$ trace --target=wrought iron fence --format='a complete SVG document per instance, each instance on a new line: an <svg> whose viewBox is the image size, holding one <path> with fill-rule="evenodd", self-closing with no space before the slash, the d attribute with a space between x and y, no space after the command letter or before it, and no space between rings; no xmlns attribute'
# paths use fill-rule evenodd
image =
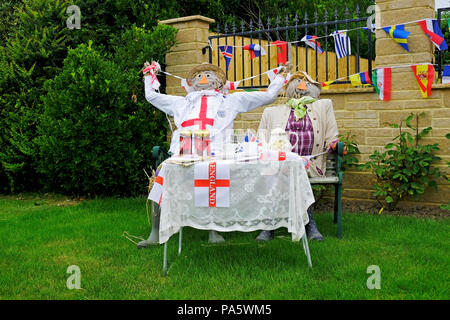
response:
<svg viewBox="0 0 450 320"><path fill-rule="evenodd" d="M439 50L437 50L437 54L438 76L441 80L442 78L442 73L443 69L442 66L445 62L444 60L444 56L448 57L446 58L447 62L449 62L450 60L450 54L447 50L447 52L443 52ZM450 12L450 7L446 7L448 8L441 8L437 10L437 18L439 26L442 28L442 14L445 12ZM450 44L448 35L446 38L447 44ZM444 36L449 34L449 32L444 31ZM450 31L450 25L448 25L446 29Z"/></svg>
<svg viewBox="0 0 450 320"><path fill-rule="evenodd" d="M368 71L371 77L375 38L370 29L361 29L366 26L368 17L361 17L359 7L351 15L347 7L342 20L336 9L332 15L335 20L329 20L330 14L326 10L323 15L323 21L319 23L319 14L315 13L311 22L306 12L301 22L297 14L292 22L287 15L282 23L278 16L274 19L268 18L265 26L260 19L255 26L251 20L246 29L244 21L241 20L240 31L234 22L231 26L226 23L222 26L218 24L216 28L216 34L209 36L210 43L216 44L213 48L209 45L209 62L213 63L213 54L217 56L217 64L224 64L224 60L221 61L221 53L218 46L223 45L234 46L233 55L230 64L234 67L231 75L226 69L228 80L232 81L241 80L249 76L254 76L254 68L262 72L276 67L270 58L272 50L277 50L271 43L278 40L292 43L289 47L291 56L295 55L295 59L291 60L297 71L301 69L307 72L318 81L330 81L351 75L350 68L356 73ZM332 31L349 30L348 34L351 40L352 53L354 53L354 58L349 56L339 59L334 52L334 41L329 36ZM244 61L244 38L252 44L258 44L267 43L266 50L269 57L263 66L262 59L252 59ZM325 58L325 70L322 74L322 80L319 76L319 67L324 68L318 64L319 53L300 41L304 35L311 35L321 37L317 40L323 43L322 47ZM263 84L261 74L259 78L248 80L241 84L239 88L264 88L268 86ZM240 71L236 66L240 64L245 65L246 63L250 64L246 74L243 66ZM367 64L363 65L368 69L361 70L361 58L367 58ZM347 84L351 82L347 80L334 82L338 84ZM236 53L241 49L239 62ZM333 79L329 78L330 69L332 69ZM344 66L341 60L346 59ZM335 64L330 60L335 60Z"/></svg>

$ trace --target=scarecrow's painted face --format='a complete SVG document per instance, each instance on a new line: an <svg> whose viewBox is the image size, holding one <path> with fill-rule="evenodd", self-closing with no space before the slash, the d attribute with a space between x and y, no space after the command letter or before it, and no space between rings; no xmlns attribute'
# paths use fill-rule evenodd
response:
<svg viewBox="0 0 450 320"><path fill-rule="evenodd" d="M293 79L293 80L289 82L289 84L286 89L286 96L290 98L300 98L304 96L309 96L313 98L318 99L320 95L320 89L315 85L305 80L299 79Z"/></svg>
<svg viewBox="0 0 450 320"><path fill-rule="evenodd" d="M219 78L214 71L204 71L195 75L190 84L194 89L195 91L208 90L213 90L221 88L223 84Z"/></svg>

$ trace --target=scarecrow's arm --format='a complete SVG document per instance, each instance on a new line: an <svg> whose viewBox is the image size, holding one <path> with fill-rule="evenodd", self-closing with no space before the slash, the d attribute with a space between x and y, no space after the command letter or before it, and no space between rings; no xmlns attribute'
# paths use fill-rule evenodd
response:
<svg viewBox="0 0 450 320"><path fill-rule="evenodd" d="M229 97L232 101L232 105L235 106L236 110L238 113L250 111L258 107L265 105L271 104L277 97L284 84L285 79L282 75L277 75L268 88L267 91L261 92L241 92L230 94Z"/></svg>
<svg viewBox="0 0 450 320"><path fill-rule="evenodd" d="M146 100L160 110L169 115L173 117L175 108L182 105L185 98L180 96L175 96L157 93L152 87L151 80L152 82L151 76L144 76L145 88L145 96Z"/></svg>

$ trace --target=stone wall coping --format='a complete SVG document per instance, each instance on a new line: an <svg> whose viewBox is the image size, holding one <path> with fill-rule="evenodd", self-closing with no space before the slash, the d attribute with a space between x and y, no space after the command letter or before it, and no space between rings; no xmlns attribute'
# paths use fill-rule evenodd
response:
<svg viewBox="0 0 450 320"><path fill-rule="evenodd" d="M322 90L320 95L335 94L339 94L358 93L371 93L375 92L374 88L372 87L368 88L352 88L334 89Z"/></svg>
<svg viewBox="0 0 450 320"><path fill-rule="evenodd" d="M215 20L211 18L206 17L199 15L195 15L191 16L188 16L184 17L176 18L165 20L158 22L161 24L167 24L169 25L177 23L193 21L198 20L203 21L209 24L211 24L215 22Z"/></svg>
<svg viewBox="0 0 450 320"><path fill-rule="evenodd" d="M450 89L450 84L433 84L432 87L432 89Z"/></svg>

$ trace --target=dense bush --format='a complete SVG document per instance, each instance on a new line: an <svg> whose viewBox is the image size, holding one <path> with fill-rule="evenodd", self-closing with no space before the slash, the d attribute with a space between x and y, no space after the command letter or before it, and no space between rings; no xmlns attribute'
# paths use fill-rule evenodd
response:
<svg viewBox="0 0 450 320"><path fill-rule="evenodd" d="M144 112L131 98L131 94L128 88L129 80L126 74L121 72L118 65L108 60L89 45L82 45L70 51L64 62L64 69L55 79L47 82L44 88L49 92L43 97L44 109L39 128L39 136L36 141L39 147L41 160L39 170L46 180L42 183L51 190L56 190L77 195L120 195L138 193L145 189L145 177L141 168L150 165L149 150L154 144L160 144L165 137L159 133L159 124L164 118L158 120L157 113ZM147 104L146 109L152 108Z"/></svg>
<svg viewBox="0 0 450 320"><path fill-rule="evenodd" d="M82 12L82 30L71 30L66 27L67 14L66 9L72 2L68 0L24 0L19 2L5 1L0 6L0 16L5 18L3 28L0 28L0 36L7 41L0 44L0 192L37 191L44 186L47 190L62 192L54 183L49 184L49 174L43 170L42 164L45 159L40 157L42 146L35 143L40 140L38 130L43 112L41 97L46 96L48 86L44 86L45 82L61 73L68 50L92 39L95 47L105 61L116 61L113 72L121 79L123 96L115 97L121 101L126 101L125 113L129 115L134 112L135 119L130 134L138 141L144 143L140 150L141 159L150 159L149 148L158 141L162 143L163 137L167 132L166 120L164 116L149 105L143 98L143 84L140 78L139 71L144 61L152 59L159 60L163 65L165 53L173 45L176 30L167 26L159 26L152 31L148 31L157 24L156 11L159 1L146 5L140 0L107 1L101 4L88 0L77 2ZM144 28L137 28L132 23L144 24L147 19L149 24ZM134 188L128 185L119 193L129 193ZM137 167L135 172L143 172ZM89 193L99 193L95 190Z"/></svg>
<svg viewBox="0 0 450 320"><path fill-rule="evenodd" d="M14 29L8 32L7 42L0 49L0 100L1 104L0 115L0 159L2 175L9 178L2 181L0 189L13 191L32 190L39 188L35 162L36 162L37 150L32 140L37 136L36 129L39 122L41 111L40 98L44 93L43 85L46 80L54 77L61 69L62 63L67 51L64 10L68 2L60 1L36 0L34 1L24 1L24 5L17 8L14 14Z"/></svg>
<svg viewBox="0 0 450 320"><path fill-rule="evenodd" d="M399 201L409 196L417 200L427 187L437 187L436 179L443 175L438 168L431 165L435 162L441 159L433 153L440 150L437 143L424 145L420 144L420 140L430 132L433 128L429 127L419 131L419 114L412 114L398 124L391 124L392 127L397 128L399 132L392 142L385 146L386 151L381 153L377 150L369 157L370 159L365 165L365 169L370 169L376 177L374 196L380 201L385 201L388 210L394 210ZM415 119L415 125L410 123Z"/></svg>

